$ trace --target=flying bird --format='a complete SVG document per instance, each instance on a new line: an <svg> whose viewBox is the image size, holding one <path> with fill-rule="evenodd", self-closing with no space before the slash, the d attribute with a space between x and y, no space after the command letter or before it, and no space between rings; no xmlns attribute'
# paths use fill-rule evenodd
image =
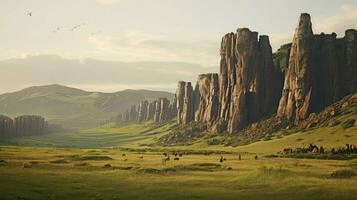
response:
<svg viewBox="0 0 357 200"><path fill-rule="evenodd" d="M72 31L73 31L81 27L81 25L77 25L73 27L69 30Z"/></svg>
<svg viewBox="0 0 357 200"><path fill-rule="evenodd" d="M58 27L51 32L56 33L60 31L60 27Z"/></svg>
<svg viewBox="0 0 357 200"><path fill-rule="evenodd" d="M26 14L29 16L32 17L32 12L30 12Z"/></svg>

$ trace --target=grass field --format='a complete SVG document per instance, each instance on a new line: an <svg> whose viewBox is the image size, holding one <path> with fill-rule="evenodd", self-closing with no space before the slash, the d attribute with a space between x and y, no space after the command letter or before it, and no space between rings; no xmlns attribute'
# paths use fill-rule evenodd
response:
<svg viewBox="0 0 357 200"><path fill-rule="evenodd" d="M217 150L239 152L262 153L276 153L286 147L305 147L309 144L312 143L329 148L343 146L347 143L352 144L357 144L357 126L349 128L343 128L341 124L332 127L328 126L323 126L310 129L303 131L296 131L290 130L277 133L267 141L264 137L261 141L246 145L234 147L220 144L216 145L208 145L206 140L215 138L221 140L227 138L227 136L221 135L216 135L200 138L188 145L184 146L161 147L154 144L158 138L168 133L176 123L173 121L162 125L155 125L150 122L139 124L131 124L121 127L115 128L107 126L74 132L57 133L45 135L38 135L4 139L0 140L0 145L15 146L46 147L90 148L105 148L112 147L131 148L135 149L142 148L148 148L160 150L168 149L175 150ZM344 121L350 119L347 117L338 120Z"/></svg>
<svg viewBox="0 0 357 200"><path fill-rule="evenodd" d="M0 199L9 200L28 200L81 199L85 200L150 199L287 199L357 199L357 160L324 160L281 158L269 158L268 155L276 153L286 147L301 147L311 143L328 147L344 146L346 143L357 144L357 127L344 128L343 122L354 116L347 115L339 118L342 123L332 126L321 126L302 131L286 130L275 134L269 139L264 138L260 141L242 146L208 145L207 141L212 138L223 140L230 137L221 135L209 135L198 138L188 145L164 147L155 144L158 138L168 133L175 125L174 121L160 125L155 125L149 122L141 124L130 124L120 127L107 126L75 132L61 133L13 138L9 138L0 140ZM184 155L177 160L171 154L171 160L163 164L163 151L171 151L191 152ZM218 161L222 154L227 160L222 163ZM202 153L209 150L214 153L206 156ZM237 159L238 152L242 153L242 160ZM258 155L258 160L254 159L254 155Z"/></svg>
<svg viewBox="0 0 357 200"><path fill-rule="evenodd" d="M323 161L274 158L260 158L256 161L251 154L243 154L242 160L238 160L236 154L229 154L223 155L227 160L222 163L218 162L220 155L184 155L178 160L171 159L163 166L161 153L149 152L140 153L134 152L127 152L115 149L81 149L30 147L0 147L0 160L5 160L0 165L1 199L7 200L22 199L81 199L85 200L92 199L285 199L357 199L356 191L357 177L352 175L357 173L357 161L341 161L321 160ZM30 168L24 168L22 163L33 163ZM107 164L111 165L107 167L103 167ZM124 152L126 156L122 156Z"/></svg>

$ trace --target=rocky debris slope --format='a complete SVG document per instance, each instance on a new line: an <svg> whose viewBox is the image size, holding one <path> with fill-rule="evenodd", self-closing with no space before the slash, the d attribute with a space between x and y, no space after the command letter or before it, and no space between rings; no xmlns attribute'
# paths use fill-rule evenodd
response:
<svg viewBox="0 0 357 200"><path fill-rule="evenodd" d="M31 115L26 115L15 117L16 118L12 119L9 117L2 115L0 115L0 136L6 136L23 135L40 134L46 132L48 129L48 124L43 117L39 116Z"/></svg>
<svg viewBox="0 0 357 200"><path fill-rule="evenodd" d="M352 110L357 116L357 92L356 94L349 95L336 102L331 105L327 106L324 110L318 113L312 113L306 118L302 120L296 125L292 122L287 120L283 120L278 118L273 117L250 125L241 131L241 136L245 138L249 141L253 141L267 135L269 135L282 129L289 129L294 128L300 130L322 125L334 126L334 122L327 124L330 120L342 114L348 110ZM355 122L357 120L356 116Z"/></svg>
<svg viewBox="0 0 357 200"><path fill-rule="evenodd" d="M321 111L327 106L356 91L357 87L357 30L347 30L344 38L336 38L336 34L326 34L314 35L310 15L303 12L299 19L292 43L284 45L273 55L268 36L262 35L258 37L258 33L245 28L238 28L236 33L228 33L222 38L220 51L221 57L219 74L205 74L199 75L194 91L190 82L180 81L176 92L177 102L177 123L186 126L192 122L202 124L207 131L236 133L250 125L273 116L276 112L276 117L269 119L271 126L268 132L278 129L287 124L299 127L303 120L309 117L311 113L317 113Z"/></svg>

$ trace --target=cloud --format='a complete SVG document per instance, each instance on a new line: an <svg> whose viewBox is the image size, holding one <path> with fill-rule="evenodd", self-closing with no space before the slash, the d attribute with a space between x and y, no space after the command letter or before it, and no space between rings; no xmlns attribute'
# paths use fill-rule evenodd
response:
<svg viewBox="0 0 357 200"><path fill-rule="evenodd" d="M316 24L315 33L323 32L327 33L336 32L339 36L343 36L345 31L345 30L357 27L357 6L355 5L343 5L338 13L333 16L317 21Z"/></svg>
<svg viewBox="0 0 357 200"><path fill-rule="evenodd" d="M322 32L326 33L330 33L334 32L338 34L339 37L343 37L344 33L347 29L356 28L357 26L357 6L351 5L343 5L340 9L336 14L332 16L314 20L312 17L313 29L315 34L318 34ZM280 33L273 33L269 34L273 51L275 51L282 45L291 42L293 37L294 32L282 32Z"/></svg>
<svg viewBox="0 0 357 200"><path fill-rule="evenodd" d="M121 0L95 0L96 3L103 5L111 5L119 3Z"/></svg>
<svg viewBox="0 0 357 200"><path fill-rule="evenodd" d="M291 42L292 41L293 33L274 33L270 34L270 41L273 51L274 52L278 49L283 45Z"/></svg>
<svg viewBox="0 0 357 200"><path fill-rule="evenodd" d="M145 33L140 31L130 30L131 31L126 31L119 35L115 36L97 35L89 37L89 42L95 45L98 54L105 54L113 56L121 60L130 62L135 61L144 61L148 60L157 61L182 61L200 64L206 66L218 65L219 61L219 38L211 38L179 37Z"/></svg>

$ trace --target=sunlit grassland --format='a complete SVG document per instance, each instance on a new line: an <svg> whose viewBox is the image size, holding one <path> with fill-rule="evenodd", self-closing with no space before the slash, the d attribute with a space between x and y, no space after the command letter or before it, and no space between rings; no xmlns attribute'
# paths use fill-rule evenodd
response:
<svg viewBox="0 0 357 200"><path fill-rule="evenodd" d="M91 129L83 130L76 132L71 132L57 133L45 135L29 136L14 138L9 138L0 140L0 144L4 145L27 146L50 147L100 148L105 148L109 147L116 148L126 148L139 149L148 148L158 150L163 150L167 149L176 150L214 150L238 152L263 153L269 154L276 153L284 148L290 147L294 148L299 147L305 147L311 143L328 148L343 146L348 143L351 144L357 144L357 127L345 128L340 124L335 126L320 126L302 131L286 130L276 133L268 140L263 138L259 141L246 145L232 147L223 144L213 145L208 145L208 139L216 138L221 140L231 137L224 134L213 134L207 133L207 136L193 140L189 145L164 147L156 145L156 141L162 136L169 133L172 128L176 126L174 120L165 124L157 125L151 122L136 124L130 124L120 127L111 126L109 125ZM345 116L337 120L344 121L354 116Z"/></svg>
<svg viewBox="0 0 357 200"><path fill-rule="evenodd" d="M163 156L161 152L131 152L115 149L85 149L63 148L25 147L0 147L0 159L7 162L0 164L1 199L120 199L259 199L357 199L356 187L357 183L357 176L341 178L332 178L331 173L336 170L347 169L356 173L357 161L308 160L280 158L266 158L260 157L257 161L252 154L243 154L242 160L237 160L237 154L223 154L227 161L219 163L220 154L202 155L184 155L175 161L172 154L171 159L164 165L162 161ZM23 168L23 162L30 162L34 163L31 168ZM111 167L102 167L109 163ZM95 160L99 157L105 160ZM127 156L122 156L123 152Z"/></svg>

